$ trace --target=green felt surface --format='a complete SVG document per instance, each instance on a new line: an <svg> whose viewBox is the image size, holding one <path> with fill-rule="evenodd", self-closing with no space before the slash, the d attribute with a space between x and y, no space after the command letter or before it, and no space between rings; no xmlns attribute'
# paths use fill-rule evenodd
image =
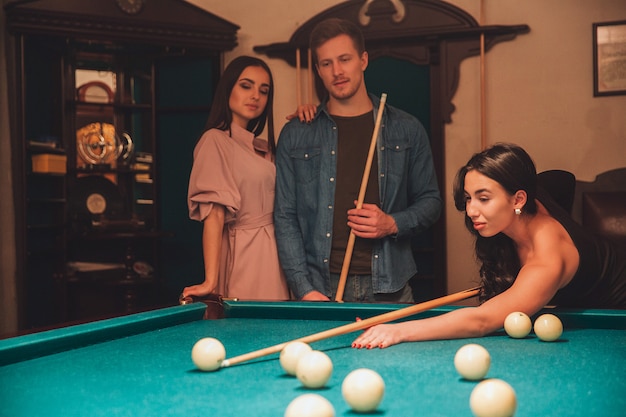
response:
<svg viewBox="0 0 626 417"><path fill-rule="evenodd" d="M471 416L468 397L476 383L463 380L455 371L453 361L456 350L467 343L479 343L490 351L493 364L487 377L504 379L516 389L519 404L516 416L623 416L626 409L626 334L624 330L584 328L567 328L559 341L552 343L541 342L535 336L516 341L501 333L480 339L408 343L381 350L357 350L350 348L355 333L313 343L313 347L326 352L333 361L334 371L327 388L320 390L306 390L295 378L286 376L280 367L277 354L210 373L196 371L190 359L191 348L198 339L208 336L216 337L223 342L230 357L348 323L348 321L252 318L232 318L204 321L190 316L178 324L170 316L161 327L121 337L0 367L0 416L282 416L289 402L300 394L316 391L334 404L337 416L354 416L341 397L341 382L350 371L359 367L367 367L378 371L386 382L386 394L376 416ZM179 310L189 315L196 307L182 306Z"/></svg>

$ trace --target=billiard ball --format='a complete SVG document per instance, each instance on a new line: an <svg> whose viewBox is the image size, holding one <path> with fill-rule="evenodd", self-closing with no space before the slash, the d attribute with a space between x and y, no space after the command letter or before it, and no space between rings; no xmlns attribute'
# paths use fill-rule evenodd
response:
<svg viewBox="0 0 626 417"><path fill-rule="evenodd" d="M466 344L457 351L454 358L454 365L459 374L464 378L468 380L480 380L486 375L490 367L491 358L489 353L483 346L476 344Z"/></svg>
<svg viewBox="0 0 626 417"><path fill-rule="evenodd" d="M563 327L562 323L558 317L552 314L543 314L538 317L535 321L533 329L536 335L543 341L549 342L557 340L562 335L563 331Z"/></svg>
<svg viewBox="0 0 626 417"><path fill-rule="evenodd" d="M506 318L504 322L504 328L506 332L510 337L515 338L524 338L529 334L532 329L532 324L531 320L528 315L522 312L511 312Z"/></svg>
<svg viewBox="0 0 626 417"><path fill-rule="evenodd" d="M321 388L326 384L332 375L333 367L332 361L324 352L312 350L301 357L296 366L296 375L299 381L307 388Z"/></svg>
<svg viewBox="0 0 626 417"><path fill-rule="evenodd" d="M370 369L360 368L349 373L344 379L342 385L342 393L343 397L353 411L367 413L375 411L382 400L385 390L385 384L383 378L376 372Z"/></svg>
<svg viewBox="0 0 626 417"><path fill-rule="evenodd" d="M219 368L224 360L226 353L223 345L218 339L208 337L207 338L203 338L196 342L192 349L191 356L193 362L197 368L203 371L213 371Z"/></svg>
<svg viewBox="0 0 626 417"><path fill-rule="evenodd" d="M296 367L299 360L303 355L313 350L309 345L303 342L298 341L294 341L288 343L281 351L279 359L281 365L283 369L287 374L292 375L296 375Z"/></svg>
<svg viewBox="0 0 626 417"><path fill-rule="evenodd" d="M318 394L309 393L298 396L290 402L285 411L284 417L335 417L335 411L333 405L325 398Z"/></svg>
<svg viewBox="0 0 626 417"><path fill-rule="evenodd" d="M470 407L475 417L510 417L514 415L517 405L516 394L512 387L504 381L499 379L488 379L477 384L472 391L470 397Z"/></svg>

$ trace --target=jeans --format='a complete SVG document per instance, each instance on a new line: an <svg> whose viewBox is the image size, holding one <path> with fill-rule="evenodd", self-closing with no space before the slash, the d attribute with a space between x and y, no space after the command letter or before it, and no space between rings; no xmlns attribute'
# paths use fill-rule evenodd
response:
<svg viewBox="0 0 626 417"><path fill-rule="evenodd" d="M347 275L346 283L342 300L348 302L374 302L383 303L387 302L392 303L413 303L414 301L411 287L408 283L399 291L392 293L373 293L371 275ZM340 274L331 273L331 287L333 292L330 300L335 300Z"/></svg>

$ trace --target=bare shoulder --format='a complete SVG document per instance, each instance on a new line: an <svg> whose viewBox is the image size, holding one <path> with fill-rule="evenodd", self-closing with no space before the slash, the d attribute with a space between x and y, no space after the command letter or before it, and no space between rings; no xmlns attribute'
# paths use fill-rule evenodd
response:
<svg viewBox="0 0 626 417"><path fill-rule="evenodd" d="M557 275L561 285L570 281L578 267L579 261L579 255L574 243L570 236L562 225L551 216L539 214L534 220L534 224L531 228L533 247L532 255L529 260L528 265L540 265L546 269L546 273Z"/></svg>
<svg viewBox="0 0 626 417"><path fill-rule="evenodd" d="M555 219L549 215L539 214L533 219L530 229L533 245L543 251L558 250L564 247L570 246L574 247L574 244L570 236L564 227Z"/></svg>

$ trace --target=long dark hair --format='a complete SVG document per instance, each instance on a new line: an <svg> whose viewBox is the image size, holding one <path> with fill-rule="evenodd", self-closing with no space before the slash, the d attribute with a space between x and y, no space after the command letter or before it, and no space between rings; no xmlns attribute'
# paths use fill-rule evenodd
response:
<svg viewBox="0 0 626 417"><path fill-rule="evenodd" d="M270 85L267 103L263 112L259 117L249 121L247 130L258 136L262 133L267 123L267 138L270 150L274 155L275 151L275 142L273 118L273 108L274 84L271 71L266 63L262 60L254 57L246 56L239 56L230 62L225 69L217 85L210 112L205 129L208 130L214 128L229 132L233 118L232 111L229 106L230 97L232 90L243 71L248 67L253 66L263 68L269 76L270 81Z"/></svg>
<svg viewBox="0 0 626 417"><path fill-rule="evenodd" d="M499 183L505 190L511 196L521 189L527 193L527 201L522 210L523 215L533 215L537 213L537 206L535 200L537 192L537 176L534 162L527 152L517 145L504 143L498 143L472 156L465 166L461 167L456 176L453 188L455 207L460 211L466 211L466 200L464 188L466 174L470 171L474 170ZM482 290L479 298L482 302L504 291L512 285L521 267L519 257L513 240L503 233L487 238L483 237L474 229L472 221L466 213L465 218L465 224L467 228L475 237L475 250L477 259L481 264L480 273Z"/></svg>

